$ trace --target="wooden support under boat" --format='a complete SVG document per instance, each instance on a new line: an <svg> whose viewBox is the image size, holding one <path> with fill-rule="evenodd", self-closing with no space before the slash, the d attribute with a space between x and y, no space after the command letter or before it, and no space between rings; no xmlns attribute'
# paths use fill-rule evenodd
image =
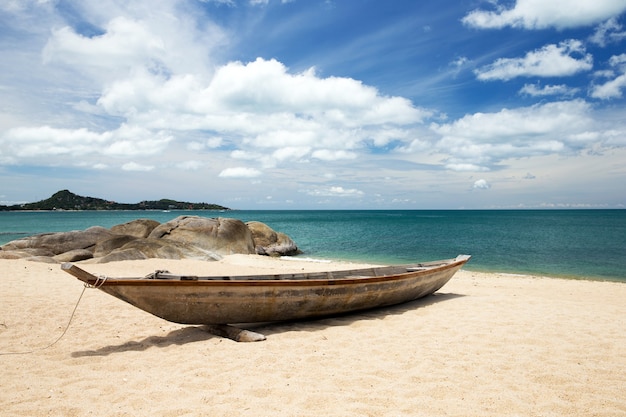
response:
<svg viewBox="0 0 626 417"><path fill-rule="evenodd" d="M263 341L267 338L262 334L243 329L230 325L205 325L204 328L206 331L217 336L224 337L233 340L237 342L252 342Z"/></svg>

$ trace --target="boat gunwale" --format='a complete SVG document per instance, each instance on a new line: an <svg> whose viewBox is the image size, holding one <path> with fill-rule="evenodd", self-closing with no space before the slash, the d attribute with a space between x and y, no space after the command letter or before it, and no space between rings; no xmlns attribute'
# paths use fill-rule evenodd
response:
<svg viewBox="0 0 626 417"><path fill-rule="evenodd" d="M253 275L242 275L243 279L237 279L237 276L219 276L189 277L190 279L163 279L143 277L114 278L110 277L97 277L97 280L82 280L88 284L100 287L119 286L151 286L198 287L236 287L240 286L261 287L273 287L330 286L376 283L414 278L424 275L428 275L461 266L469 260L469 256L462 255L452 259L414 264L375 266L350 270L323 271L306 273ZM358 277L316 278L297 278L255 279L247 277L281 276L333 273L342 273L346 274L370 271L377 268L424 268L418 270L386 275L378 275ZM180 277L187 277L184 275L176 275Z"/></svg>

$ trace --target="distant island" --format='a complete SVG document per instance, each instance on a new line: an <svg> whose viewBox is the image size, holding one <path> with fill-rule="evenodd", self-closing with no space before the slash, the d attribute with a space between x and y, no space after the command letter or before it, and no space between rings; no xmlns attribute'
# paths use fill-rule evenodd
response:
<svg viewBox="0 0 626 417"><path fill-rule="evenodd" d="M45 210L215 210L226 211L231 209L215 204L182 202L169 199L163 199L156 201L142 201L134 204L120 203L99 198L79 196L67 190L61 190L52 195L50 198L36 202L20 204L8 206L0 205L0 211L22 211Z"/></svg>

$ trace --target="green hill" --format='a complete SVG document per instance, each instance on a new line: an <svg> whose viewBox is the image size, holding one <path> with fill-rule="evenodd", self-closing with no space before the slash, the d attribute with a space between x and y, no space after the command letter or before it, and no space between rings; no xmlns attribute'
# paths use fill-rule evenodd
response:
<svg viewBox="0 0 626 417"><path fill-rule="evenodd" d="M73 193L68 190L61 190L52 195L50 198L36 202L10 206L0 206L0 210L6 211L25 210L184 210L192 209L195 210L230 210L229 208L215 204L182 202L169 199L163 199L156 201L143 201L133 204L119 203L98 198L80 196Z"/></svg>

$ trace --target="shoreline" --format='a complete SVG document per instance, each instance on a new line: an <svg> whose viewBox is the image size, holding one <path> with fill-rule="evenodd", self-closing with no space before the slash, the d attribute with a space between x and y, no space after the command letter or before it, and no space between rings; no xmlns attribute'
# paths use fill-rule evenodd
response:
<svg viewBox="0 0 626 417"><path fill-rule="evenodd" d="M525 415L617 416L626 414L626 400L621 389L626 381L626 358L623 354L626 286L622 283L483 273L462 269L435 295L396 306L310 321L283 323L264 323L246 327L267 335L267 340L256 343L238 343L209 334L199 326L184 326L161 320L97 290L86 290L64 337L50 348L23 355L0 355L5 390L0 395L0 406L6 414L21 416L103 415L112 416L148 415L155 416L189 415L358 416L367 415L480 416ZM0 260L3 272L0 282L0 352L33 350L48 345L62 333L84 286L56 265L17 260ZM322 270L337 266L351 268L355 263L310 262L234 254L218 262L161 260L127 261L104 264L78 264L93 273L111 276L142 276L157 269L196 274L209 268L216 273Z"/></svg>
<svg viewBox="0 0 626 417"><path fill-rule="evenodd" d="M544 272L522 271L495 269L488 269L481 267L474 267L471 260L463 268L463 270L479 273L501 275L523 276L545 278L553 279L574 280L626 283L626 277L612 276L596 276L588 274L582 275L576 275ZM307 257L305 252L301 257L305 258L327 263L349 263L366 264L389 265L399 265L414 262L408 260L405 262L399 261L386 263L383 259L379 262L356 257L354 258L321 258ZM438 259L417 259L416 262L425 262L437 260ZM297 259L300 255L293 257Z"/></svg>
<svg viewBox="0 0 626 417"><path fill-rule="evenodd" d="M553 273L541 272L508 270L496 269L487 269L480 267L473 267L471 259L468 264L462 268L464 270L479 273L499 275L524 276L554 279L573 280L578 281L609 282L626 283L626 278L617 276L595 276L587 274L583 275L577 275ZM339 257L335 258L315 257L311 257L305 253L301 255L285 256L281 258L291 258L291 260L298 262L310 262L324 264L345 264L368 265L401 265L405 263L434 261L439 259L418 259L414 261L408 261L384 262L384 259L380 259L380 262L357 257L351 258L343 258ZM240 255L243 256L262 256L260 255ZM89 260L77 263L90 263Z"/></svg>
<svg viewBox="0 0 626 417"><path fill-rule="evenodd" d="M307 257L384 264L397 264L448 258L467 252L474 257L467 267L471 270L493 273L502 272L579 279L626 281L626 264L620 255L626 242L619 232L626 224L625 210L567 210L513 211L492 210L488 211L396 210L358 210L351 214L344 211L329 211L325 214L318 211L236 211L224 215L245 221L260 221L290 236ZM140 218L147 217L162 223L182 214L209 215L208 211L148 212L126 211L75 211L62 213L23 213L2 215L4 234L0 234L0 242L7 242L34 234L58 231L83 230L96 224L107 228ZM20 221L8 221L15 216L20 217ZM603 230L612 231L605 236Z"/></svg>

